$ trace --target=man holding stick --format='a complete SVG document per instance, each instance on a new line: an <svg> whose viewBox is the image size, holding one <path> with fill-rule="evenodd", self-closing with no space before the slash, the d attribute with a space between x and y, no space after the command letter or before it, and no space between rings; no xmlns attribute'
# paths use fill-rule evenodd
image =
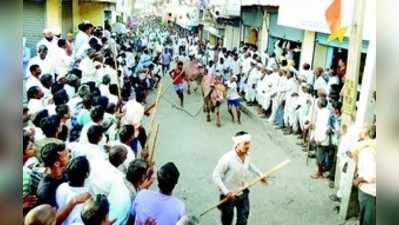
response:
<svg viewBox="0 0 399 225"><path fill-rule="evenodd" d="M250 204L249 203L249 190L245 189L242 193L236 195L237 191L244 187L251 177L251 173L260 177L264 176L250 161L249 153L251 137L247 132L239 131L233 138L234 145L232 150L225 154L219 161L213 173L213 180L221 192L220 200L228 198L228 201L219 206L221 213L221 220L223 225L232 225L235 206L237 209L237 216L236 225L246 225L248 220ZM265 184L267 180L267 177L264 177L260 180Z"/></svg>

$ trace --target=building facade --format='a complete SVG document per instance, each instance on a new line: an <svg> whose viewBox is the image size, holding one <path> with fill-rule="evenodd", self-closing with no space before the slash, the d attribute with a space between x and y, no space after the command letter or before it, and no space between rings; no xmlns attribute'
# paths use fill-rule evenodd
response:
<svg viewBox="0 0 399 225"><path fill-rule="evenodd" d="M42 37L42 32L46 27L55 30L59 30L63 36L69 32L75 32L79 23L88 20L96 26L103 26L105 20L115 21L116 15L116 7L117 1L123 1L121 0L23 0L23 35L27 40L27 46L32 49L34 54L36 49L36 44Z"/></svg>

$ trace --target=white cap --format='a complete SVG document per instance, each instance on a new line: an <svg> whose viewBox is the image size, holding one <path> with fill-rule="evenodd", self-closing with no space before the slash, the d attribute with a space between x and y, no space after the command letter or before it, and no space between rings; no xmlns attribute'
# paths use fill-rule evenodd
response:
<svg viewBox="0 0 399 225"><path fill-rule="evenodd" d="M54 33L48 28L46 28L43 30L43 34L52 33Z"/></svg>
<svg viewBox="0 0 399 225"><path fill-rule="evenodd" d="M55 27L51 29L52 33L56 35L60 35L61 33L61 29L59 27Z"/></svg>

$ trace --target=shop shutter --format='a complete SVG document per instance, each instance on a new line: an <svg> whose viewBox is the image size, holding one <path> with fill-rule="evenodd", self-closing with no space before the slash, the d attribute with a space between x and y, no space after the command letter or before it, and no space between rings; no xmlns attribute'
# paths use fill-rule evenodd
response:
<svg viewBox="0 0 399 225"><path fill-rule="evenodd" d="M42 32L45 27L45 1L39 0L23 0L23 36L27 39L26 45L30 48L32 52L32 56L36 54L36 46L42 37Z"/></svg>

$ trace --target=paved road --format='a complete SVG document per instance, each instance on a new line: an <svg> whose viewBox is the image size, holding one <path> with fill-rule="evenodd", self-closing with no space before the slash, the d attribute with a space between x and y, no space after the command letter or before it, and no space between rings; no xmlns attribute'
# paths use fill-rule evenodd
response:
<svg viewBox="0 0 399 225"><path fill-rule="evenodd" d="M314 169L314 161L305 166L305 155L296 144L297 140L293 137L286 137L279 131L271 127L266 128L253 118L243 115L241 126L232 123L224 105L222 112L222 128L217 128L213 120L211 124L206 121L205 114L201 112L197 117L193 118L186 113L171 106L169 102L177 104L178 100L171 86L163 98L156 118L160 121L160 134L157 146L155 158L158 166L170 161L174 162L180 170L181 175L175 193L177 197L184 200L188 212L197 215L218 201L218 192L211 179L212 172L219 158L233 147L231 137L240 130L244 130L250 133L253 139L251 153L253 161L263 172L286 159L291 159L291 163L274 177L267 186L259 184L252 189L250 195L251 213L248 225L332 225L339 224L337 214L332 210L334 206L328 197L332 192L327 186L327 180L311 181L310 176ZM201 107L199 93L187 97L185 106L186 110L193 114ZM201 218L201 225L219 225L219 211L215 210Z"/></svg>

